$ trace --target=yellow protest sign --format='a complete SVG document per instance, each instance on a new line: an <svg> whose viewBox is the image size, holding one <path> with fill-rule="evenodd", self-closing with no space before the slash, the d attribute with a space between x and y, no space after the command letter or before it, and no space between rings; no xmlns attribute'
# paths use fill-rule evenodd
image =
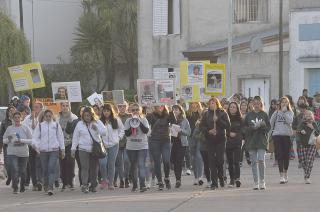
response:
<svg viewBox="0 0 320 212"><path fill-rule="evenodd" d="M226 88L226 69L225 64L205 64L204 71L204 79L205 93L206 95L219 96L225 96Z"/></svg>
<svg viewBox="0 0 320 212"><path fill-rule="evenodd" d="M33 89L45 87L45 82L42 71L40 63L36 62L38 63L34 63L26 64L7 68L9 69L9 73L11 77L14 88L16 92L20 91L31 90Z"/></svg>

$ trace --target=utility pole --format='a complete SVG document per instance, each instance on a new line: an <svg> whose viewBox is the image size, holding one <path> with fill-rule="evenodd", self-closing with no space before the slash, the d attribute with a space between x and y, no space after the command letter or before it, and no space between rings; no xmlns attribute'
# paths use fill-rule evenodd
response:
<svg viewBox="0 0 320 212"><path fill-rule="evenodd" d="M233 31L233 0L229 0L229 13L228 30L228 64L229 82L229 86L230 92L229 90L229 95L230 97L233 93L232 84L232 49Z"/></svg>
<svg viewBox="0 0 320 212"><path fill-rule="evenodd" d="M283 0L279 0L279 97L281 98L283 95Z"/></svg>
<svg viewBox="0 0 320 212"><path fill-rule="evenodd" d="M23 5L22 0L19 0L19 6L20 20L20 27L21 31L24 31L24 26L23 21L24 23L23 18Z"/></svg>

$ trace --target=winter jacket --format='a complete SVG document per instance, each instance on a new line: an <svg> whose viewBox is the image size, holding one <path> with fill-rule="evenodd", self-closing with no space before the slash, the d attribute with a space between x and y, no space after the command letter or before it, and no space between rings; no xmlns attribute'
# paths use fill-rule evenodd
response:
<svg viewBox="0 0 320 212"><path fill-rule="evenodd" d="M148 115L147 116L148 123L151 125L151 130L150 141L165 141L169 142L170 141L170 137L169 124L173 122L174 122L174 117L172 113L171 113L164 115L160 115L156 113L152 113Z"/></svg>
<svg viewBox="0 0 320 212"><path fill-rule="evenodd" d="M309 145L308 143L312 132L316 133L315 134L315 136L319 136L320 132L319 128L318 128L316 123L314 121L312 124L314 128L314 130L308 127L306 122L302 121L299 126L298 125L296 139L298 144L303 147L308 147ZM307 133L303 134L301 133L302 129L303 130Z"/></svg>
<svg viewBox="0 0 320 212"><path fill-rule="evenodd" d="M37 126L33 134L33 144L36 149L37 150L41 152L51 152L65 149L63 132L60 125L57 122L53 121L49 121L51 122L44 121Z"/></svg>
<svg viewBox="0 0 320 212"><path fill-rule="evenodd" d="M227 142L226 147L229 148L240 147L242 144L242 138L243 140L242 132L243 124L243 120L241 117L237 118L233 118L233 116L231 116L230 119L231 125L229 129L227 131ZM235 137L231 137L230 134L231 132L236 134L236 136Z"/></svg>
<svg viewBox="0 0 320 212"><path fill-rule="evenodd" d="M92 136L96 142L102 142L101 137L107 135L107 130L103 123L99 120L95 121L97 122L92 122L87 126L85 122L81 121L78 122L75 129L73 134L72 145L71 150L75 150L74 151L78 148L83 151L91 153L92 149L92 145L93 141L90 135L91 132L91 134ZM97 127L97 131L94 131L92 128L93 123ZM90 130L89 134L88 128Z"/></svg>

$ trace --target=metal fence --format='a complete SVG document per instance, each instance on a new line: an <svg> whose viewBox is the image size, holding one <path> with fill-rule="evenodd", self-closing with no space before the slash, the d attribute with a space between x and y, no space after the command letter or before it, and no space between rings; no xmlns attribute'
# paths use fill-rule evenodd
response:
<svg viewBox="0 0 320 212"><path fill-rule="evenodd" d="M269 21L270 5L270 0L233 0L234 13L233 17L233 21L235 24L248 23L256 23L267 22Z"/></svg>

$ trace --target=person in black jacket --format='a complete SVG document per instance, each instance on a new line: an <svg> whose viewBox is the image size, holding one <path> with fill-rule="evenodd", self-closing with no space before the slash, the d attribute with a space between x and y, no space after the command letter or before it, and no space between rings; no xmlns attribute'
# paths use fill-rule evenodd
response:
<svg viewBox="0 0 320 212"><path fill-rule="evenodd" d="M223 171L224 157L226 141L226 130L230 128L230 122L228 114L224 111L218 99L213 96L209 101L209 109L205 112L203 116L200 124L200 128L204 135L206 139L209 157L209 161L211 174L211 181L212 179L211 189L214 190L218 187L218 177L219 179L221 187L224 187Z"/></svg>
<svg viewBox="0 0 320 212"><path fill-rule="evenodd" d="M230 119L231 125L231 126L227 131L227 138L226 153L227 157L230 180L229 187L233 187L235 183L237 187L241 187L240 176L240 159L242 143L243 136L242 135L242 131L243 119L241 114L240 111L239 105L235 102L231 102L228 108L228 114Z"/></svg>

